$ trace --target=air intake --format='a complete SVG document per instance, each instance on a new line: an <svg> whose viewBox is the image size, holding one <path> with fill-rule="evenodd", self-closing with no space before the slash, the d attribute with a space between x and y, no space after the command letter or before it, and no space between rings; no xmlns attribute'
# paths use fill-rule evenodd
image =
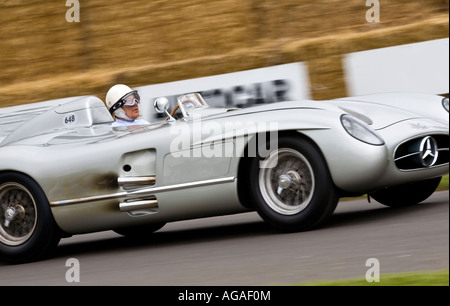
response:
<svg viewBox="0 0 450 306"><path fill-rule="evenodd" d="M408 141L402 144L396 149L394 157L397 168L401 170L410 170L426 168L443 165L449 163L449 135L430 135L424 137L416 138Z"/></svg>

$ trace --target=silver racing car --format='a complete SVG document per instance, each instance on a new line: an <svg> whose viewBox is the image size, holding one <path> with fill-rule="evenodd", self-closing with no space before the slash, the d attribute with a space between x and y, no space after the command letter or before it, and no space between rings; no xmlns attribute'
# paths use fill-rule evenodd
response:
<svg viewBox="0 0 450 306"><path fill-rule="evenodd" d="M324 223L334 211L340 197L356 196L366 194L381 203L390 206L412 205L423 201L435 191L442 176L447 174L449 169L449 100L441 96L421 94L381 94L325 101L289 101L244 108L210 108L199 93L182 95L174 108L165 97L153 101L155 110L163 115L160 121L147 125L111 128L113 120L104 103L98 97L86 96L0 109L0 259L10 263L21 263L41 259L55 249L61 238L77 234L109 230L128 236L146 236L159 229L167 222L255 211L269 224L282 231L301 231L313 229Z"/></svg>

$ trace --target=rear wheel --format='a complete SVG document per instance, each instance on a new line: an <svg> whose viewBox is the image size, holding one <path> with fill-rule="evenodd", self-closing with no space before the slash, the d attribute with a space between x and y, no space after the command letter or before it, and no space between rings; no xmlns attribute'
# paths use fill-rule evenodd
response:
<svg viewBox="0 0 450 306"><path fill-rule="evenodd" d="M308 230L318 226L330 217L335 210L338 200L338 196L325 162L316 146L305 139L292 137L285 137L278 140L277 149L270 152L269 156L264 159L255 158L251 164L250 186L254 207L263 219L276 228L286 231L299 231Z"/></svg>
<svg viewBox="0 0 450 306"><path fill-rule="evenodd" d="M47 198L39 186L31 179L24 175L15 173L0 174L0 259L10 263L20 263L38 260L45 256L56 247L61 238L60 231L53 218Z"/></svg>
<svg viewBox="0 0 450 306"><path fill-rule="evenodd" d="M386 188L376 192L371 193L370 196L378 202L384 205L392 207L399 207L408 206L412 205L417 204L425 200L434 193L438 186L441 180L441 177L410 183L392 187Z"/></svg>

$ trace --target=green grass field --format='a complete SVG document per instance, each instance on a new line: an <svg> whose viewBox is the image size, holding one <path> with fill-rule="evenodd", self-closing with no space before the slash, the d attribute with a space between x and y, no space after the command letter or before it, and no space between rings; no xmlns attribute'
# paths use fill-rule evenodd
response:
<svg viewBox="0 0 450 306"><path fill-rule="evenodd" d="M333 281L324 281L296 284L299 286L449 286L449 271L447 268L446 270L419 272L413 272L393 274L381 274L380 278L380 282L367 282L366 279L337 280Z"/></svg>
<svg viewBox="0 0 450 306"><path fill-rule="evenodd" d="M440 184L437 189L438 191L449 190L449 175L447 175L443 177Z"/></svg>

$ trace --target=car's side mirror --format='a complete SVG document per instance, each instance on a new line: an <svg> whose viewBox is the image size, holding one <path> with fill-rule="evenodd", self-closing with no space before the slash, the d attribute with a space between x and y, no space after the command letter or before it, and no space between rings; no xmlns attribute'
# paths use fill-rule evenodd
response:
<svg viewBox="0 0 450 306"><path fill-rule="evenodd" d="M170 122L172 122L176 120L169 114L168 110L170 106L169 100L165 97L159 97L161 98L157 98L154 102L154 107L157 113L165 113L168 115L169 121Z"/></svg>
<svg viewBox="0 0 450 306"><path fill-rule="evenodd" d="M170 106L169 101L166 97L159 97L161 98L157 98L154 102L154 106L155 110L159 113L166 113Z"/></svg>

